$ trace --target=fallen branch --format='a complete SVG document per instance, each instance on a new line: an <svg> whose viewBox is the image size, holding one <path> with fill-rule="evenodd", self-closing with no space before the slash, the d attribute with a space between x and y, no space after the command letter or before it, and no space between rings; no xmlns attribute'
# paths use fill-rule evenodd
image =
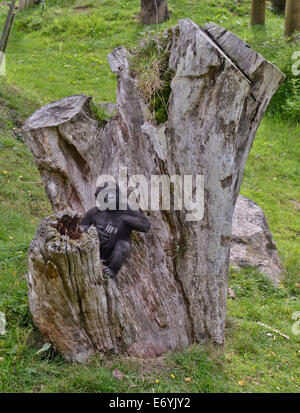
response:
<svg viewBox="0 0 300 413"><path fill-rule="evenodd" d="M11 31L13 23L15 17L15 13L14 12L16 0L12 0L12 2L11 2L8 14L5 24L3 32L1 37L0 44L0 52L5 53L5 51Z"/></svg>
<svg viewBox="0 0 300 413"><path fill-rule="evenodd" d="M271 327L263 323L259 322L256 323L276 333L289 340L290 338L290 337Z"/></svg>

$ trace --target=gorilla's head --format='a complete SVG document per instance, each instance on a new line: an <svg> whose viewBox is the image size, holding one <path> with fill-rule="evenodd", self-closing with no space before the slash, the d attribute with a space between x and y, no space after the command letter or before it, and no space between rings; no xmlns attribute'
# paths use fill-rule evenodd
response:
<svg viewBox="0 0 300 413"><path fill-rule="evenodd" d="M103 186L97 187L95 194L96 200L96 205L98 209L102 211L107 210L119 210L121 205L127 205L127 201L125 197L121 193L119 186L115 183L110 182L106 182ZM120 208L123 209L125 208Z"/></svg>

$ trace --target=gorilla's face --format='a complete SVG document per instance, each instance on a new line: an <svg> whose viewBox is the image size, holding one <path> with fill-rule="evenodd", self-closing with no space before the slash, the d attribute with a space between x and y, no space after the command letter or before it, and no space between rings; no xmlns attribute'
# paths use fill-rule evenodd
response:
<svg viewBox="0 0 300 413"><path fill-rule="evenodd" d="M98 187L95 194L96 200L96 205L98 209L102 211L107 210L119 210L120 204L125 200L120 200L120 192L119 187L117 184L111 183L106 183L104 186Z"/></svg>

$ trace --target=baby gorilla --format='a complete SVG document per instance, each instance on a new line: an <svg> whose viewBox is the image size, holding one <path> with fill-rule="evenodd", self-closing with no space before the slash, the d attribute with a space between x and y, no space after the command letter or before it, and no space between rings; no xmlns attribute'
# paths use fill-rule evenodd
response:
<svg viewBox="0 0 300 413"><path fill-rule="evenodd" d="M123 263L130 253L131 247L131 234L133 230L141 232L149 232L151 225L147 218L140 212L131 210L126 201L119 198L120 192L118 185L111 186L107 185L97 188L95 195L97 206L88 211L81 221L80 226L85 231L92 225L96 226L100 243L100 256L104 264L104 272L111 277L115 277L120 269ZM126 208L120 209L120 202L126 202Z"/></svg>

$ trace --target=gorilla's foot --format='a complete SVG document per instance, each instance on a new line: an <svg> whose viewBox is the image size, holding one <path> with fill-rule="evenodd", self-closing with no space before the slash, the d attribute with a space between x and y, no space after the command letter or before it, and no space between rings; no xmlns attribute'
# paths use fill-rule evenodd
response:
<svg viewBox="0 0 300 413"><path fill-rule="evenodd" d="M111 278L115 278L116 276L116 275L108 266L104 265L103 268L104 273L110 277Z"/></svg>

